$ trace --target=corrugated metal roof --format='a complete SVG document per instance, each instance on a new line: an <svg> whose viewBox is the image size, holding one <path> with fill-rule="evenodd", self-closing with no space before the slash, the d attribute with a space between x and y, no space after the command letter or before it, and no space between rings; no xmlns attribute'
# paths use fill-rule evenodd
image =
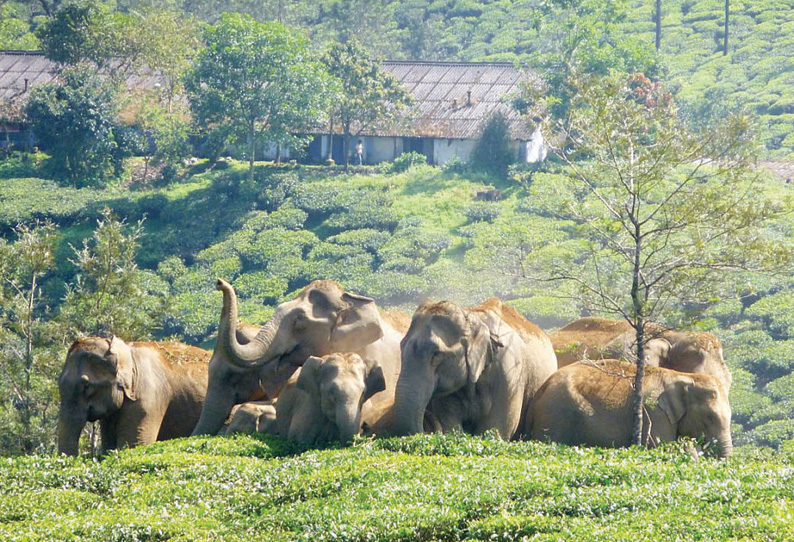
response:
<svg viewBox="0 0 794 542"><path fill-rule="evenodd" d="M398 61L385 61L380 64L386 71L397 77L413 97L416 102L405 112L406 122L391 127L381 126L369 132L368 135L431 137L458 139L474 139L478 137L483 120L496 111L506 114L513 139L529 140L533 133L524 119L509 103L510 98L519 92L521 83L529 77L510 63L420 62Z"/></svg>
<svg viewBox="0 0 794 542"><path fill-rule="evenodd" d="M478 137L483 120L496 111L506 114L513 139L530 140L531 130L519 113L509 105L509 98L520 90L520 84L531 76L508 63L488 63L384 61L380 66L399 79L416 101L403 115L401 122L375 127L367 135L430 137L457 139L473 139ZM25 78L30 88L55 80L60 66L35 52L0 51L0 100L25 100ZM151 88L162 81L156 74L144 72L127 77L127 85L133 88ZM324 133L322 128L315 133Z"/></svg>

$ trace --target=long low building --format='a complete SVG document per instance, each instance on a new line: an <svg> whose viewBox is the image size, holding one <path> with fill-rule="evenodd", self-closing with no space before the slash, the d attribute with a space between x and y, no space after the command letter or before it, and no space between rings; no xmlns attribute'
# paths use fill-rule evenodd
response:
<svg viewBox="0 0 794 542"><path fill-rule="evenodd" d="M479 137L484 121L493 113L502 113L508 121L513 150L517 161L536 162L543 160L546 155L545 143L540 130L532 129L529 122L511 105L511 99L520 92L522 83L528 82L528 75L510 63L492 62L485 63L459 62L383 61L380 66L397 78L413 97L414 103L404 114L403 121L363 132L352 140L351 152L359 140L363 142L365 163L374 164L392 160L404 152L414 151L425 155L430 163L440 165L456 156L464 161L468 160ZM331 135L330 126L325 130L317 130L308 150L309 160L319 162L331 156L340 162L343 157L343 141L338 126Z"/></svg>
<svg viewBox="0 0 794 542"><path fill-rule="evenodd" d="M466 162L471 155L485 120L494 113L502 113L508 122L514 155L517 161L534 162L543 160L547 153L541 131L532 129L529 122L511 105L511 99L520 92L522 83L528 82L528 74L509 63L430 62L418 61L382 61L382 67L397 78L414 99L414 104L404 112L400 122L379 126L355 136L351 143L351 153L359 139L363 144L365 164L375 164L392 160L404 152L414 151L425 155L429 163L440 165L456 157ZM60 71L58 65L37 52L0 51L0 107L10 112L22 104L31 88L54 80ZM343 161L343 137L337 126L332 134L329 126L310 131L314 137L304 157L311 162L320 163L332 156L338 163ZM13 115L5 115L0 121L0 133L5 133L5 138L20 141L24 136L24 126L13 119ZM131 88L151 88L161 83L155 73L127 76L127 85ZM276 145L267 145L257 155L273 160L277 151ZM284 159L294 153L282 150Z"/></svg>

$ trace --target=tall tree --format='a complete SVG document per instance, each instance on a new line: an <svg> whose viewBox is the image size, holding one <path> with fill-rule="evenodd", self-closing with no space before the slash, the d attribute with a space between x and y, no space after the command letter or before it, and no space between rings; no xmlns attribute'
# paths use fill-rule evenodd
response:
<svg viewBox="0 0 794 542"><path fill-rule="evenodd" d="M655 47L656 51L659 51L661 47L661 38L662 16L662 0L656 0L655 5L655 13L654 17L655 23Z"/></svg>
<svg viewBox="0 0 794 542"><path fill-rule="evenodd" d="M207 27L204 36L206 46L199 54L185 81L189 99L195 120L202 129L213 132L227 133L240 142L247 141L249 149L249 178L253 180L256 143L272 142L284 146L300 146L305 140L294 134L320 117L328 96L326 90L328 78L320 62L313 58L307 40L299 31L291 30L277 23L259 23L249 16L238 14L224 14L217 25Z"/></svg>
<svg viewBox="0 0 794 542"><path fill-rule="evenodd" d="M51 223L37 223L29 226L23 225L15 229L16 240L10 243L0 239L0 337L0 387L3 391L0 407L4 417L3 430L0 434L1 447L5 452L32 453L39 444L49 440L44 433L52 433L54 417L50 413L55 397L54 389L59 341L54 337L58 334L46 316L49 307L42 298L42 286L55 267L56 229Z"/></svg>
<svg viewBox="0 0 794 542"><path fill-rule="evenodd" d="M763 188L750 167L756 150L748 117L732 116L725 123L697 133L687 130L679 120L671 95L642 75L612 74L606 77L581 77L570 81L576 96L567 114L554 124L561 142L551 150L568 166L568 179L558 186L557 213L576 221L586 244L577 258L584 264L585 274L561 266L553 271L554 277L576 283L595 309L624 317L635 329L637 373L634 385L634 442L640 444L643 412L642 378L645 366L644 347L648 339L649 322L662 320L666 312L705 302L717 295L726 271L775 265L789 260L789 254L777 243L763 238L761 225L785 205L765 199Z"/></svg>
<svg viewBox="0 0 794 542"><path fill-rule="evenodd" d="M132 132L117 123L116 86L97 76L94 70L85 66L63 70L59 82L39 86L33 89L26 107L26 114L40 145L51 151L51 159L57 172L63 175L67 181L76 186L104 182L112 172L118 175L124 157L136 148L127 138Z"/></svg>
<svg viewBox="0 0 794 542"><path fill-rule="evenodd" d="M730 0L725 0L724 15L724 28L723 51L723 55L728 55L729 31L729 20Z"/></svg>
<svg viewBox="0 0 794 542"><path fill-rule="evenodd" d="M332 44L324 56L323 61L329 72L338 82L338 92L331 110L331 121L338 120L343 132L345 169L348 170L350 143L351 139L358 136L377 125L385 125L396 120L400 112L413 101L410 95L394 76L384 71L376 61L369 59L366 50L358 41L352 39L345 44L337 43Z"/></svg>

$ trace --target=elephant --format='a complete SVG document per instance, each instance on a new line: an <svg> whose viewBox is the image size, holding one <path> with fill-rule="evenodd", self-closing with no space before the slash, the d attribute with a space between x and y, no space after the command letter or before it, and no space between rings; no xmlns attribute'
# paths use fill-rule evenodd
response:
<svg viewBox="0 0 794 542"><path fill-rule="evenodd" d="M228 435L244 432L261 433L275 433L276 409L276 400L266 400L264 401L253 401L240 404L233 408L230 421L222 428L221 434Z"/></svg>
<svg viewBox="0 0 794 542"><path fill-rule="evenodd" d="M117 337L105 338L89 337L76 340L69 349L58 383L60 394L60 409L58 421L58 444L60 453L77 456L80 433L87 422L99 421L102 440L102 451L124 447L132 447L190 435L199 418L207 389L209 351L179 343L157 342L141 342L127 343Z"/></svg>
<svg viewBox="0 0 794 542"><path fill-rule="evenodd" d="M355 353L336 353L320 357L310 357L288 382L276 403L276 424L279 436L307 445L336 441L347 443L360 433L363 419L367 418L367 406L377 413L377 408L370 405L368 400L376 394L385 390L386 385L383 372L378 362L367 358L363 359Z"/></svg>
<svg viewBox="0 0 794 542"><path fill-rule="evenodd" d="M217 434L235 404L253 400L251 394L260 388L263 395L273 398L296 370L311 356L321 356L336 352L350 352L359 354L363 359L377 359L383 371L387 389L372 401L387 403L392 402L400 367L399 341L403 335L381 317L373 299L344 291L340 285L331 280L317 280L305 287L295 299L280 304L270 320L252 336L248 327L242 335L237 320L237 297L231 285L219 278L216 286L224 295L217 342L210 365L209 385L204 410L193 434Z"/></svg>
<svg viewBox="0 0 794 542"><path fill-rule="evenodd" d="M551 342L543 331L495 297L475 308L463 309L449 301L425 302L416 310L409 329L401 344L403 369L397 385L394 407L392 433L398 435L414 434L430 427L446 432L458 430L479 434L494 428L506 440L518 436L528 407L536 391L556 369L556 360Z"/></svg>
<svg viewBox="0 0 794 542"><path fill-rule="evenodd" d="M601 360L576 362L560 369L550 377L537 393L527 420L526 433L536 440L546 440L571 445L586 445L606 447L623 447L631 444L633 388L636 365L618 360ZM728 457L733 450L730 430L731 412L727 394L717 378L703 374L692 374L656 367L648 367L643 379L643 389L645 410L642 438L643 444L650 447L684 436L697 438L703 436L718 443L721 457Z"/></svg>
<svg viewBox="0 0 794 542"><path fill-rule="evenodd" d="M718 338L712 333L667 330L656 324L650 324L646 329L646 334L649 338L645 345L645 358L647 366L660 367L690 373L708 374L717 378L728 393L732 383L731 374L724 360L722 346ZM586 357L591 359L612 358L630 360L634 358L633 350L636 343L634 328L626 321L587 317L577 320L550 334L554 346L560 368Z"/></svg>

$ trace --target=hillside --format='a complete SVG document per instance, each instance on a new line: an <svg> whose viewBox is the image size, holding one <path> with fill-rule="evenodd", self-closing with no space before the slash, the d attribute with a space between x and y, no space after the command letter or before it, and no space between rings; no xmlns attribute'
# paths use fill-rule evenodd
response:
<svg viewBox="0 0 794 542"><path fill-rule="evenodd" d="M164 188L117 186L101 190L61 188L48 180L26 177L0 179L0 229L9 237L18 223L47 218L58 224L57 272L41 282L51 312L57 315L68 284L75 283L74 248L92 233L104 206L131 224L143 218L144 232L136 259L144 274L144 297L139 308L156 307L145 315L147 334L211 346L222 298L213 288L217 276L232 282L241 297L241 319L251 323L264 323L278 303L291 297L314 278L332 278L351 290L374 297L382 307L398 307L409 313L425 298L449 299L468 306L495 295L505 300L548 331L577 318L584 308L575 291L563 290L561 285L530 280L534 271L576 254L576 226L548 216L546 205L560 197L555 186L555 167L510 181L418 165L402 173L363 167L357 175L345 176L324 168L257 165L255 185L247 185L245 163L223 162L211 171L201 162L183 180ZM726 282L724 294L696 314L685 314L687 325L715 331L725 345L725 357L735 377L730 396L734 415L736 444L777 445L794 435L794 332L789 277L741 274ZM768 232L784 244L794 241L790 216L782 222L768 224ZM782 198L791 187L771 178L767 188ZM500 189L500 201L477 201L479 192ZM55 379L63 356L60 352L51 369Z"/></svg>

